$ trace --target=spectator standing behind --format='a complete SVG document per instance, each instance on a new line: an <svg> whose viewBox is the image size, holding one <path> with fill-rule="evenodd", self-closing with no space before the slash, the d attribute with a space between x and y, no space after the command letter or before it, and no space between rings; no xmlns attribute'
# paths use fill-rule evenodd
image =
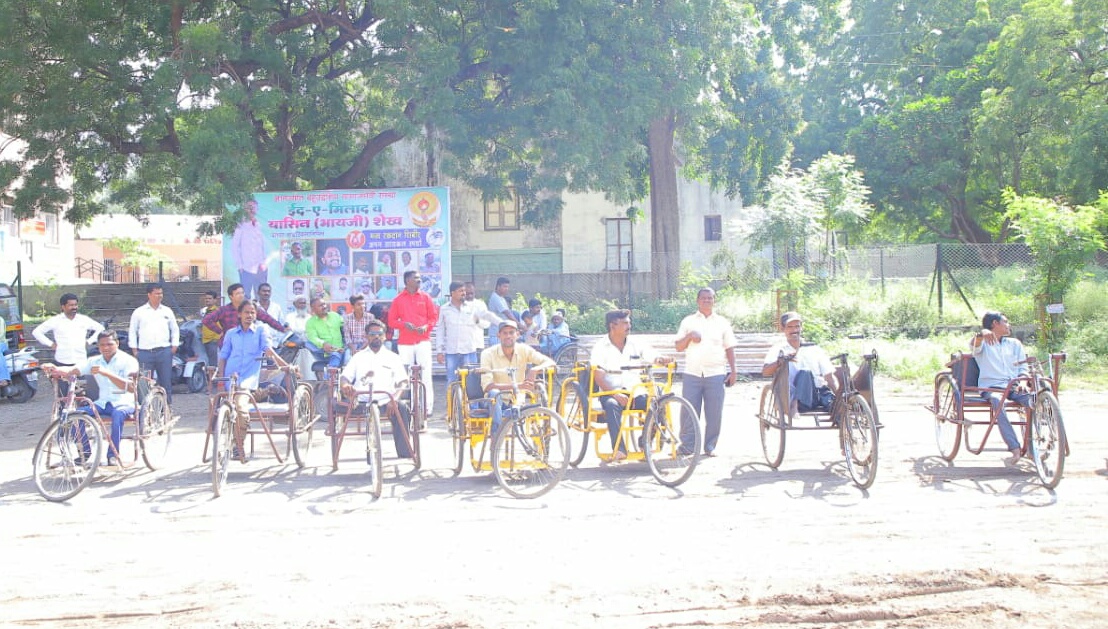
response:
<svg viewBox="0 0 1108 629"><path fill-rule="evenodd" d="M115 331L100 331L97 340L100 354L66 370L56 370L53 364L44 365L44 371L48 374L52 374L56 371L62 375L92 375L98 386L98 397L93 403L100 417L111 418L111 427L110 436L113 447L108 451L107 460L108 466L118 466L116 455L119 451L123 424L126 418L135 412L135 397L130 377L141 370L138 361L133 357L118 351L118 339Z"/></svg>
<svg viewBox="0 0 1108 629"><path fill-rule="evenodd" d="M518 325L513 321L504 320L498 324L498 343L483 350L480 359L481 370L502 370L512 367L516 370L513 376L502 372L481 374L482 387L487 397L492 399L490 412L492 420L490 436L495 436L500 428L504 405L497 397L500 392L511 392L513 379L522 389L534 391L536 386L536 374L541 370L557 367L553 360L530 347L516 342L518 338Z"/></svg>
<svg viewBox="0 0 1108 629"><path fill-rule="evenodd" d="M431 342L431 332L439 316L438 309L428 294L420 290L421 278L418 272L410 271L404 274L405 289L393 299L389 309L389 325L400 331L397 343L399 356L407 367L417 363L422 369L423 381L426 386L427 415L433 413L434 398L432 373L433 361Z"/></svg>
<svg viewBox="0 0 1108 629"><path fill-rule="evenodd" d="M306 334L306 325L312 313L309 311L307 297L300 295L293 300L293 310L289 312L286 318L286 324L290 330L302 334Z"/></svg>
<svg viewBox="0 0 1108 629"><path fill-rule="evenodd" d="M498 329L498 325L502 319L494 313L490 311L484 301L475 299L476 293L475 284L471 281L464 282L465 301L473 307L478 319L478 329L474 331L474 344L476 349L483 349L486 345L486 338L484 330L490 328L494 331Z"/></svg>
<svg viewBox="0 0 1108 629"><path fill-rule="evenodd" d="M239 279L248 298L256 297L256 292L259 285L268 281L268 273L266 263L265 240L260 228L257 218L257 202L251 198L244 205L245 217L233 233L232 242L232 256L239 274Z"/></svg>
<svg viewBox="0 0 1108 629"><path fill-rule="evenodd" d="M510 280L506 277L499 277L496 282L494 291L490 296L488 302L488 309L502 319L512 321L516 323L518 329L519 319L516 313L512 310L507 296L510 290ZM490 344L498 343L497 330L490 329Z"/></svg>
<svg viewBox="0 0 1108 629"><path fill-rule="evenodd" d="M685 363L682 380L682 395L705 421L704 456L712 457L719 438L726 387L732 386L736 382L735 348L737 342L729 321L714 312L715 292L710 288L702 288L697 295L697 312L684 318L677 331L675 347L678 352L685 352ZM691 443L692 437L691 432L683 437L684 442Z"/></svg>
<svg viewBox="0 0 1108 629"><path fill-rule="evenodd" d="M448 385L458 380L457 369L463 365L476 363L478 359L476 337L481 336L478 316L471 302L465 301L465 288L461 282L452 282L449 286L449 301L440 308L436 326L438 330L436 354L439 362L445 364Z"/></svg>
<svg viewBox="0 0 1108 629"><path fill-rule="evenodd" d="M283 268L283 276L307 276L312 274L312 264L310 260L303 257L302 245L299 241L290 243L290 257L286 262Z"/></svg>
<svg viewBox="0 0 1108 629"><path fill-rule="evenodd" d="M384 347L384 324L377 320L371 320L363 331L363 335L369 339L367 349L357 353L343 370L341 376L341 389L345 398L349 401L357 390L366 390L370 387L362 381L368 376L375 393L371 402L368 395L360 395L357 404L377 403L382 411L381 417L391 417L386 410L387 404L396 404L407 376L404 364L398 355ZM391 431L398 458L410 458L409 442L410 410L406 405L400 405L397 409L403 421L398 424L393 422ZM378 392L392 393L392 401L388 396Z"/></svg>
<svg viewBox="0 0 1108 629"><path fill-rule="evenodd" d="M165 389L168 403L172 404L172 359L180 343L180 333L175 314L169 307L162 304L164 294L163 289L159 284L150 284L147 288L148 302L135 310L130 317L128 342L134 355L138 360L142 369L154 371L157 383Z"/></svg>
<svg viewBox="0 0 1108 629"><path fill-rule="evenodd" d="M206 352L208 360L207 365L213 366L217 365L220 333L206 327L202 324L200 328L201 340ZM199 312L199 317L202 321L209 314L218 309L219 292L212 290L204 293L202 297L202 306Z"/></svg>
<svg viewBox="0 0 1108 629"><path fill-rule="evenodd" d="M542 351L552 356L562 347L571 341L569 326L565 320L565 311L561 309L556 309L551 316L549 326L542 335L541 340Z"/></svg>
<svg viewBox="0 0 1108 629"><path fill-rule="evenodd" d="M338 368L342 366L344 345L342 336L343 320L342 316L330 310L327 302L320 298L313 298L310 303L313 316L306 322L306 347L314 354L328 361L328 367Z"/></svg>
<svg viewBox="0 0 1108 629"><path fill-rule="evenodd" d="M260 316L263 312L281 326L277 327L267 323L263 329L266 334L271 347L276 347L278 339L277 335L287 330L283 309L280 304L271 300L272 294L272 286L268 283L263 283L258 288L258 299L256 300L257 310L257 315Z"/></svg>
<svg viewBox="0 0 1108 629"><path fill-rule="evenodd" d="M33 335L37 342L47 348L54 350L54 363L63 366L72 366L84 363L88 358L88 347L97 340L97 335L104 330L104 326L86 315L78 313L79 302L76 294L66 293L61 296L59 301L62 312L51 317L34 329ZM53 335L53 341L48 337ZM0 335L4 330L0 329Z"/></svg>
<svg viewBox="0 0 1108 629"><path fill-rule="evenodd" d="M802 320L799 313L791 311L783 314L780 320L781 326L786 338L785 342L770 348L763 360L762 376L772 377L778 369L778 356L782 354L795 357L787 363L789 371L790 416L794 416L797 412L808 412L819 408L830 409L834 397L835 381L834 368L827 353L817 345L802 343Z"/></svg>
<svg viewBox="0 0 1108 629"><path fill-rule="evenodd" d="M246 300L244 287L236 283L226 289L231 302L226 304L205 316L202 322L203 326L219 334L221 346L226 332L239 326L240 324L239 306ZM287 327L282 323L269 316L265 311L256 310L256 319L280 331L286 331Z"/></svg>
<svg viewBox="0 0 1108 629"><path fill-rule="evenodd" d="M984 387L1005 390L1013 378L1027 375L1026 354L1021 342L1010 336L1011 328L1007 317L998 311L987 311L982 320L982 328L971 341L971 351L979 366L979 387ZM989 402L997 418L997 426L1010 455L1004 462L1006 466L1016 465L1021 457L1020 443L1007 415L1001 393L990 391L981 391L980 396ZM1021 386L1008 392L1007 398L1024 407L1030 407L1031 393Z"/></svg>
<svg viewBox="0 0 1108 629"><path fill-rule="evenodd" d="M366 332L366 326L376 318L366 311L366 301L363 295L357 294L349 298L352 311L344 316L343 332L346 350L344 362L349 363L352 355L366 348L368 344L368 338Z"/></svg>
<svg viewBox="0 0 1108 629"><path fill-rule="evenodd" d="M528 311L532 314L534 323L539 331L547 328L547 318L543 310L541 301L537 298L533 298L528 301Z"/></svg>

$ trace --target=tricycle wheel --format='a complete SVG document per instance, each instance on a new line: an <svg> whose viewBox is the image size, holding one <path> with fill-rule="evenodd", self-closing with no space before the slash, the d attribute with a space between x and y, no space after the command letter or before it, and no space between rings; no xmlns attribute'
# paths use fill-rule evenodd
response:
<svg viewBox="0 0 1108 629"><path fill-rule="evenodd" d="M841 435L847 468L855 484L861 489L868 489L875 480L878 461L878 435L875 418L867 401L860 395L852 395L848 401L847 412L841 427Z"/></svg>
<svg viewBox="0 0 1108 629"><path fill-rule="evenodd" d="M647 416L643 431L644 438L643 449L651 473L660 484L670 487L676 487L690 478L698 463L703 440L698 414L689 402L677 395L666 395L659 400Z"/></svg>
<svg viewBox="0 0 1108 629"><path fill-rule="evenodd" d="M768 385L763 390L760 403L759 418L759 428L764 455L768 465L776 470L782 462L785 449L785 433L786 419L772 386Z"/></svg>
<svg viewBox="0 0 1108 629"><path fill-rule="evenodd" d="M172 440L172 431L171 412L164 391L159 387L150 391L139 410L140 437L143 460L149 469L154 470L160 467L166 456Z"/></svg>
<svg viewBox="0 0 1108 629"><path fill-rule="evenodd" d="M544 495L556 486L563 477L569 465L568 456L569 440L567 428L561 418L551 410L541 407L527 407L520 410L520 416L504 422L496 435L491 460L495 478L502 488L515 498L534 498Z"/></svg>
<svg viewBox="0 0 1108 629"><path fill-rule="evenodd" d="M576 468L582 462L587 450L591 434L588 429L587 420L589 409L589 400L578 382L566 382L559 403L559 412L568 428L570 465Z"/></svg>
<svg viewBox="0 0 1108 629"><path fill-rule="evenodd" d="M1038 475L1045 488L1056 488L1062 477L1067 446L1066 437L1059 405L1054 395L1048 391L1039 392L1032 412L1029 450Z"/></svg>
<svg viewBox="0 0 1108 629"><path fill-rule="evenodd" d="M947 461L953 461L958 452L962 435L962 425L957 416L959 408L956 384L952 376L945 373L936 378L933 405L935 421L935 434L940 456Z"/></svg>
<svg viewBox="0 0 1108 629"><path fill-rule="evenodd" d="M383 466L381 446L381 435L379 411L377 404L371 401L366 404L367 410L365 426L366 446L366 457L369 468L369 489L375 499L381 496L383 488Z"/></svg>
<svg viewBox="0 0 1108 629"><path fill-rule="evenodd" d="M37 445L33 457L33 475L36 488L45 499L54 502L65 501L82 491L91 481L99 464L103 446L101 428L98 422L85 413L71 413L66 417L51 423Z"/></svg>

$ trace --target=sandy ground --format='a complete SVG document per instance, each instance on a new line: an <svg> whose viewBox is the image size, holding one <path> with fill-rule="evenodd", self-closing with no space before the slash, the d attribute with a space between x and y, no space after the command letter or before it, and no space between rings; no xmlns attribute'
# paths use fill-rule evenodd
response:
<svg viewBox="0 0 1108 629"><path fill-rule="evenodd" d="M50 407L45 395L24 406L0 405L0 626L275 627L621 627L749 626L780 627L1096 627L1108 625L1108 430L1105 396L1063 391L1062 405L1073 450L1058 490L1043 490L1028 463L1006 470L999 436L980 457L962 452L952 466L938 458L926 402L931 393L879 380L878 397L883 421L878 479L869 491L859 491L848 478L833 432L789 433L784 465L774 472L763 461L755 417L760 382L740 384L729 392L719 456L704 462L690 481L675 491L656 484L642 463L600 467L592 454L551 493L532 501L510 499L489 475L466 472L452 479L450 444L440 419L432 422L424 441L424 468L417 473L391 460L383 497L375 502L365 489L365 464L358 445L347 445L339 471L333 473L323 437L317 435L307 468L279 464L267 452L245 466L235 462L225 496L212 499L208 467L200 464L206 397L178 394L174 409L183 416L165 469L108 476L65 504L47 503L34 491L30 460Z"/></svg>

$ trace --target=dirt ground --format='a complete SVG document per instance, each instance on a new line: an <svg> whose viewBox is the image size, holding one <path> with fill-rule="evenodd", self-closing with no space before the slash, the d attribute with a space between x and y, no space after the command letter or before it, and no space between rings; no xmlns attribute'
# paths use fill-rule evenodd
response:
<svg viewBox="0 0 1108 629"><path fill-rule="evenodd" d="M383 497L375 502L365 488L365 462L357 444L347 445L339 471L332 471L323 436L317 435L307 468L279 464L265 452L247 465L235 462L224 497L212 499L209 468L200 463L206 397L178 393L174 409L182 416L166 468L103 477L66 504L49 504L34 491L30 459L49 412L48 395L21 406L0 404L0 549L5 567L0 580L0 626L197 627L412 627L457 628L532 627L1095 627L1108 625L1108 403L1103 395L1064 390L1061 403L1073 451L1057 491L1043 490L1028 463L1007 470L998 436L980 457L962 452L952 466L937 457L931 417L923 407L931 393L879 380L878 398L883 424L877 482L864 492L851 484L832 432L789 433L783 467L773 472L763 461L755 416L760 381L730 389L718 457L706 460L689 482L675 491L656 484L642 463L600 467L592 454L547 496L529 501L509 498L488 474L451 475L450 442L438 417L426 433L422 471L391 460Z"/></svg>

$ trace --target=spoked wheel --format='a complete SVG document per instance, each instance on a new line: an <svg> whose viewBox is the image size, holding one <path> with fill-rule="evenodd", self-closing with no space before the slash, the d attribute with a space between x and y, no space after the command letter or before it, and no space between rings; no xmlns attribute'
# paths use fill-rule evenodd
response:
<svg viewBox="0 0 1108 629"><path fill-rule="evenodd" d="M764 455L768 465L775 470L779 467L783 459L785 448L785 429L787 421L772 385L764 387L761 398L759 416L759 428Z"/></svg>
<svg viewBox="0 0 1108 629"><path fill-rule="evenodd" d="M171 412L163 390L155 388L146 397L139 412L139 429L143 460L150 470L158 469L164 461L172 440L172 423Z"/></svg>
<svg viewBox="0 0 1108 629"><path fill-rule="evenodd" d="M298 467L303 468L306 464L306 458L312 444L314 427L315 411L311 386L304 383L298 383L295 389L293 408L294 416L292 420L295 423L290 437L293 456Z"/></svg>
<svg viewBox="0 0 1108 629"><path fill-rule="evenodd" d="M449 398L450 402L447 419L452 441L452 452L456 454L455 463L453 470L454 477L460 475L463 467L468 437L466 431L466 427L464 401L460 382L454 382L448 392L452 392Z"/></svg>
<svg viewBox="0 0 1108 629"><path fill-rule="evenodd" d="M79 493L90 483L100 462L103 446L100 426L92 417L84 413L74 413L51 423L37 445L33 458L33 475L36 488L45 499L55 502L65 501Z"/></svg>
<svg viewBox="0 0 1108 629"><path fill-rule="evenodd" d="M401 402L397 400L398 418L393 420L403 422L408 428L408 444L411 454L410 458L415 472L421 468L421 457L420 432L411 428L414 422L411 418L411 413L409 408ZM398 430L399 426L394 423L392 430Z"/></svg>
<svg viewBox="0 0 1108 629"><path fill-rule="evenodd" d="M333 469L337 471L342 441L345 437L344 433L346 428L347 419L345 411L335 413L331 436L330 437ZM357 403L356 401L351 403Z"/></svg>
<svg viewBox="0 0 1108 629"><path fill-rule="evenodd" d="M570 342L556 351L553 358L557 366L557 376L560 381L573 376L573 370L578 360L578 346L576 342Z"/></svg>
<svg viewBox="0 0 1108 629"><path fill-rule="evenodd" d="M579 383L575 382L569 382L563 388L563 393L559 405L559 413L562 417L569 432L570 445L568 450L570 457L570 465L576 468L582 462L587 450L591 434L588 430L587 422L588 408L588 399Z"/></svg>
<svg viewBox="0 0 1108 629"><path fill-rule="evenodd" d="M217 410L214 427L212 434L212 450L211 463L212 487L214 496L219 498L225 487L231 462L233 457L235 413L229 404L221 404Z"/></svg>
<svg viewBox="0 0 1108 629"><path fill-rule="evenodd" d="M645 457L652 474L659 483L669 487L675 487L686 481L693 473L699 461L703 437L697 412L688 401L678 395L666 395L659 400L646 419L643 432Z"/></svg>
<svg viewBox="0 0 1108 629"><path fill-rule="evenodd" d="M860 395L853 395L848 401L846 416L842 424L841 432L845 458L848 470L855 484L861 489L868 489L875 480L878 461L878 435L875 418L867 401Z"/></svg>
<svg viewBox="0 0 1108 629"><path fill-rule="evenodd" d="M569 464L569 437L567 428L561 418L551 410L541 407L529 407L521 410L519 417L505 421L496 435L491 460L494 473L498 483L512 496L518 498L534 498L544 495L556 486L564 476Z"/></svg>
<svg viewBox="0 0 1108 629"><path fill-rule="evenodd" d="M1058 485L1062 477L1067 445L1066 436L1059 405L1054 395L1047 390L1039 393L1032 411L1031 426L1030 452L1039 478L1044 487L1052 489Z"/></svg>
<svg viewBox="0 0 1108 629"><path fill-rule="evenodd" d="M935 416L935 435L941 458L947 461L953 461L958 452L962 435L962 424L957 419L958 406L957 401L957 388L954 379L948 374L941 374L936 380L933 400Z"/></svg>
<svg viewBox="0 0 1108 629"><path fill-rule="evenodd" d="M383 466L381 446L381 433L379 412L377 404L372 402L366 403L367 413L365 425L366 449L366 458L369 469L369 490L375 499L381 496L383 488Z"/></svg>
<svg viewBox="0 0 1108 629"><path fill-rule="evenodd" d="M412 432L417 432L426 429L427 419L427 411L426 386L421 380L416 386L412 387L410 405L411 412L410 425Z"/></svg>

